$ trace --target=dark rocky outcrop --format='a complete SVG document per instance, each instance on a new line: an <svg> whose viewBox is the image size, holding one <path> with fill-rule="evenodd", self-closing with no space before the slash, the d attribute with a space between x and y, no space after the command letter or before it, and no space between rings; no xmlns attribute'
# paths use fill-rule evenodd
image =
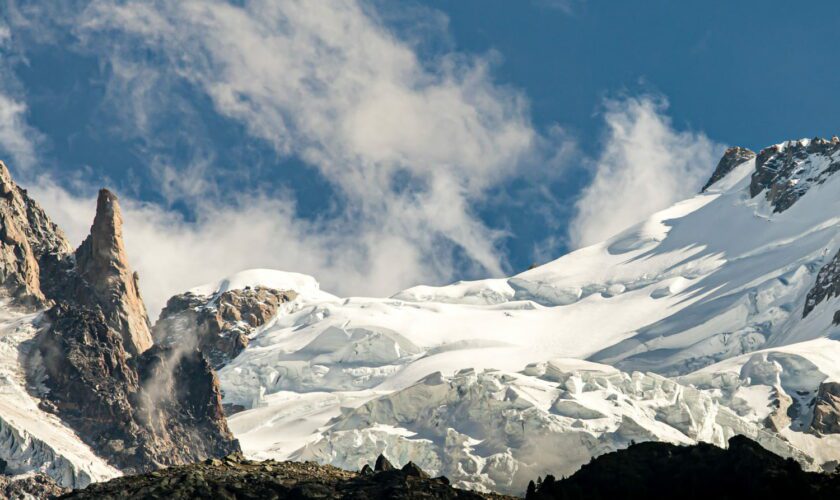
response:
<svg viewBox="0 0 840 500"><path fill-rule="evenodd" d="M46 499L55 498L63 494L69 493L69 489L60 486L50 477L42 473L20 476L10 476L0 475L0 498L11 500L23 500Z"/></svg>
<svg viewBox="0 0 840 500"><path fill-rule="evenodd" d="M401 470L392 469L374 472L367 465L364 473L356 473L329 466L322 466L309 462L277 462L272 460L259 462L244 459L237 453L221 459L214 459L191 465L174 467L142 475L118 478L105 483L94 484L82 490L72 492L60 498L77 500L96 499L183 499L206 498L245 499L383 499L457 499L512 498L491 494L482 494L453 488L445 477L431 478L412 463Z"/></svg>
<svg viewBox="0 0 840 500"><path fill-rule="evenodd" d="M755 153L749 149L738 147L732 147L727 149L715 169L713 174L704 186L700 192L704 192L714 184L722 179L736 167L741 164L756 157Z"/></svg>
<svg viewBox="0 0 840 500"><path fill-rule="evenodd" d="M391 463L385 456L380 454L377 458L375 462L374 469L375 472L380 472L389 471L394 469L394 467Z"/></svg>
<svg viewBox="0 0 840 500"><path fill-rule="evenodd" d="M249 337L254 330L264 325L273 318L282 304L294 300L297 294L293 291L283 291L262 287L226 291L211 297L193 294L189 292L172 297L167 303L153 329L155 343L166 346L194 346L207 356L214 368L219 369L240 353L249 344Z"/></svg>
<svg viewBox="0 0 840 500"><path fill-rule="evenodd" d="M833 434L840 434L840 383L836 382L822 382L819 387L815 400L813 412L813 417L808 431L818 435Z"/></svg>
<svg viewBox="0 0 840 500"><path fill-rule="evenodd" d="M756 159L756 169L751 178L750 196L754 197L763 192L767 200L773 207L775 213L781 213L789 208L813 186L824 183L830 175L840 170L840 139L833 137L830 141L819 138L808 141L788 142L761 150ZM814 162L819 157L826 158L826 162Z"/></svg>
<svg viewBox="0 0 840 500"><path fill-rule="evenodd" d="M815 284L806 297L806 301L803 312L803 318L807 316L818 304L830 298L840 296L840 250L831 261L822 267L818 273ZM834 323L839 324L836 316Z"/></svg>
<svg viewBox="0 0 840 500"><path fill-rule="evenodd" d="M48 310L49 327L36 338L43 378L40 382L50 390L43 398L43 409L55 412L75 430L86 443L116 466L127 471L143 471L167 465L187 463L210 456L220 456L239 449L227 426L222 410L218 381L206 360L196 350L181 352L156 346L137 356L129 356L123 346L122 336L110 328L101 311L62 303Z"/></svg>
<svg viewBox="0 0 840 500"><path fill-rule="evenodd" d="M594 459L569 478L558 480L550 476L529 487L526 496L527 500L558 499L585 499L589 500L627 498L664 499L682 498L690 499L801 498L836 498L840 493L840 476L806 472L794 460L781 458L742 435L730 438L728 450L704 443L691 446L679 446L666 443L649 442L631 445L628 449L606 454Z"/></svg>

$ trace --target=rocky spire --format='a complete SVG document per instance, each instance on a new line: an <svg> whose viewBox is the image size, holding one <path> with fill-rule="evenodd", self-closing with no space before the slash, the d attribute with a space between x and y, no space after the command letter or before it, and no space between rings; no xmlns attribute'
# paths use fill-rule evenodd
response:
<svg viewBox="0 0 840 500"><path fill-rule="evenodd" d="M133 355L138 355L153 345L148 317L139 291L137 274L131 271L123 242L122 229L123 222L117 197L105 188L99 191L96 213L90 234L76 251L76 270L88 285L112 328L121 333L126 350Z"/></svg>

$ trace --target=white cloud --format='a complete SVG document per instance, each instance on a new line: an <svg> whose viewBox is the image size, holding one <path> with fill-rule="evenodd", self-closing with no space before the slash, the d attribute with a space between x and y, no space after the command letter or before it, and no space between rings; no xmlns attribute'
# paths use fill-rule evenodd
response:
<svg viewBox="0 0 840 500"><path fill-rule="evenodd" d="M552 176L576 148L560 129L541 136L532 126L526 101L520 93L492 81L488 59L452 53L421 61L410 42L401 41L380 22L369 4L352 1L245 1L240 7L219 1L143 2L96 0L68 23L75 27L86 49L108 61L113 71L107 98L125 111L122 124L128 134L152 134L154 121L165 115L176 85L185 82L207 94L217 112L240 123L252 136L271 145L280 154L301 158L332 185L347 210L343 214L312 220L298 218L293 197L283 194L230 193L214 183L218 166L213 151L201 146L191 160L180 165L163 155L152 154L147 163L166 201L189 203L198 220L186 221L177 213L122 196L128 249L133 266L140 272L143 292L153 316L171 294L246 268L269 267L312 274L329 290L341 294L387 295L412 284L441 282L471 273L497 275L506 271L505 260L496 246L501 234L485 226L471 209L490 190L519 175L538 185L542 176ZM593 181L579 201L570 236L579 245L602 239L697 189L718 148L702 134L676 131L663 113L666 106L661 100L639 98L607 103L605 117L609 132ZM88 232L95 205L93 196L76 196L42 179L31 191L77 244ZM560 240L549 238L538 258L547 259ZM453 259L455 248L468 259Z"/></svg>
<svg viewBox="0 0 840 500"><path fill-rule="evenodd" d="M109 86L109 99L121 102L141 132L164 102L160 95L173 80L188 82L208 95L218 113L241 122L251 135L272 145L279 154L302 158L336 189L348 208L344 216L316 223L296 221L291 209L287 219L307 237L351 250L345 264L361 271L374 286L362 290L388 294L413 283L444 281L465 272L455 266L469 266L484 274L500 275L507 266L496 246L501 233L488 229L471 211L487 190L533 166L538 156L551 163L547 150L564 149L564 145L533 130L524 96L492 81L488 59L452 53L421 61L411 44L400 40L381 23L371 6L361 1L249 1L237 6L222 1L118 2L94 1L78 17L76 29L87 49L110 61L114 79ZM180 168L164 161L154 169L167 197L180 185L191 186L189 202L211 206L200 199L212 172L209 166ZM255 227L271 228L270 213L251 213ZM469 262L455 262L451 256L457 247ZM149 50L157 54L154 65L148 62ZM399 262L401 271L395 274L393 262ZM328 237L317 230L337 232Z"/></svg>
<svg viewBox="0 0 840 500"><path fill-rule="evenodd" d="M669 104L661 97L643 96L621 100L611 100L606 103L604 116L608 131L603 149L595 165L594 178L576 203L576 215L570 224L569 233L573 247L581 247L601 241L642 220L647 216L676 202L697 193L724 149L723 145L715 143L702 133L676 130L665 112Z"/></svg>
<svg viewBox="0 0 840 500"><path fill-rule="evenodd" d="M186 221L179 215L154 205L122 197L121 201L127 250L132 267L140 273L142 293L151 316L155 317L170 296L202 283L216 281L222 277L248 268L265 267L313 274L325 289L340 293L375 293L383 289L395 290L424 271L418 251L401 238L382 239L382 235L370 230L354 234L352 238L338 224L306 223L295 218L293 203L282 199L253 198L235 206L202 205L198 221ZM88 234L95 210L95 194L76 196L42 178L37 184L28 187L31 195L42 204L50 216L65 232L75 246ZM375 245L378 259L370 259L364 254Z"/></svg>
<svg viewBox="0 0 840 500"><path fill-rule="evenodd" d="M24 103L9 96L0 91L0 150L11 157L15 166L20 169L29 169L34 163L36 158L35 145L40 135L28 126L25 117L28 108Z"/></svg>

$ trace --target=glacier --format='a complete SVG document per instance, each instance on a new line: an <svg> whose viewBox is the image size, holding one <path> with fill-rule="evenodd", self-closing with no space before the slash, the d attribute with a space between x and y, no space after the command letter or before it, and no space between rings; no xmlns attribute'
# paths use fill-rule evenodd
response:
<svg viewBox="0 0 840 500"><path fill-rule="evenodd" d="M252 458L311 460L356 469L380 453L400 465L410 460L464 488L521 493L529 479L548 473L568 475L595 456L644 440L690 443L704 441L723 446L733 434L747 435L778 454L794 458L807 468L832 470L840 460L840 435L811 429L812 410L821 384L840 381L840 328L834 321L840 298L829 294L803 314L818 275L840 249L840 174L840 140L793 140L731 161L701 193L664 210L609 239L511 277L408 288L388 298L334 296L321 290L313 277L257 268L190 290L210 302L226 289L264 286L298 293L272 320L252 333L248 347L218 371L225 403L245 409L229 417L230 427Z"/></svg>

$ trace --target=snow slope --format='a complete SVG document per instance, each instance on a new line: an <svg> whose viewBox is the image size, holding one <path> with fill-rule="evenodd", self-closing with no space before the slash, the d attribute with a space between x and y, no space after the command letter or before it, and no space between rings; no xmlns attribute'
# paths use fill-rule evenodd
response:
<svg viewBox="0 0 840 500"><path fill-rule="evenodd" d="M785 179L772 178L775 185L795 187L781 212L769 189L753 197L756 159L743 162L701 194L662 211L617 236L510 278L463 282L441 287L417 286L387 298L339 298L320 291L314 279L280 271L253 270L192 291L209 296L228 288L263 285L303 292L275 320L255 332L248 348L219 372L226 401L249 409L230 418L230 425L248 453L258 457L313 459L355 468L382 452L395 462L414 461L465 486L521 492L527 479L546 472L568 474L595 455L625 446L631 440L653 439L681 443L703 440L723 445L732 433L750 434L769 448L812 467L840 457L835 435L821 438L807 432L808 406L820 383L840 376L840 328L831 324L840 299L830 296L803 320L806 297L820 268L836 254L840 243L840 175L833 175L840 153L827 156L819 151L837 149L834 142L814 153L809 140L775 145L773 161L785 162ZM803 411L789 421L774 411L775 400L786 395Z"/></svg>
<svg viewBox="0 0 840 500"><path fill-rule="evenodd" d="M18 313L3 304L0 317L0 456L7 464L5 473L14 475L37 471L44 472L63 486L81 488L92 482L108 480L121 474L99 457L69 428L55 416L41 410L36 401L26 390L26 375L20 360L25 357L28 347L27 343L35 334L39 314L28 314Z"/></svg>

